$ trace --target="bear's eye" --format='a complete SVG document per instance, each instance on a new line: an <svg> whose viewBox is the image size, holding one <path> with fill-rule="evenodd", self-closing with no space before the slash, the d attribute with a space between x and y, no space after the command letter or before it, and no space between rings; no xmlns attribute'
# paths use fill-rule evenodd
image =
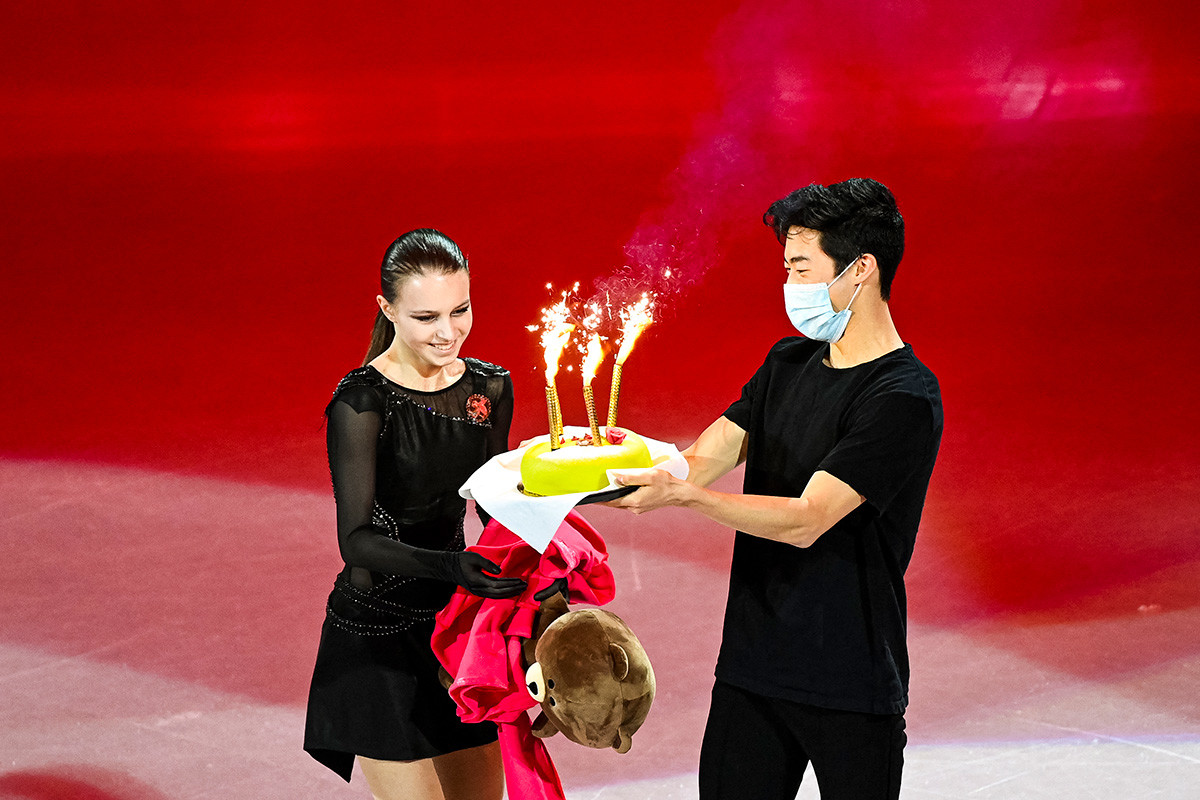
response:
<svg viewBox="0 0 1200 800"><path fill-rule="evenodd" d="M552 690L555 688L555 684L553 680L548 680L547 683L547 688Z"/></svg>
<svg viewBox="0 0 1200 800"><path fill-rule="evenodd" d="M548 702L551 707L555 707L556 706L556 702L554 698L550 697Z"/></svg>
<svg viewBox="0 0 1200 800"><path fill-rule="evenodd" d="M525 676L527 688L531 697L537 702L542 702L545 698L545 685L540 663L535 663L529 667Z"/></svg>

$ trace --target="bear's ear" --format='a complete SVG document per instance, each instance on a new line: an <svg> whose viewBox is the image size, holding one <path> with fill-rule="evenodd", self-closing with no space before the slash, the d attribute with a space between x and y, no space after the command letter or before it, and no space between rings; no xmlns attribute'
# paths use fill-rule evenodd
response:
<svg viewBox="0 0 1200 800"><path fill-rule="evenodd" d="M610 656L613 666L613 674L617 681L623 681L628 675L630 667L630 662L626 651L619 645L611 642L609 646L610 652Z"/></svg>
<svg viewBox="0 0 1200 800"><path fill-rule="evenodd" d="M547 738L552 736L559 732L556 725L544 712L540 712L532 724L532 732L535 737L540 738Z"/></svg>

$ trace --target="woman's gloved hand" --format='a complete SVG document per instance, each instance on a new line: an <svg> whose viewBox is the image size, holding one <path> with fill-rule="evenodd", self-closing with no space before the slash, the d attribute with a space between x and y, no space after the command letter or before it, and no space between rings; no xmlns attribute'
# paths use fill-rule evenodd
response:
<svg viewBox="0 0 1200 800"><path fill-rule="evenodd" d="M568 581L565 576L556 579L545 588L535 594L534 599L538 601L543 601L559 593L563 594L564 601L569 599Z"/></svg>
<svg viewBox="0 0 1200 800"><path fill-rule="evenodd" d="M475 552L463 551L446 553L447 578L477 596L493 599L504 599L516 596L525 590L527 584L524 579L499 577L500 567L485 557Z"/></svg>

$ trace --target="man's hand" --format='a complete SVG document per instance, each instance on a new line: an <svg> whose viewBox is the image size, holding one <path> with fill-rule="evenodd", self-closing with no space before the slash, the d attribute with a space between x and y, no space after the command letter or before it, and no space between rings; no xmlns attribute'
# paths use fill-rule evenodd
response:
<svg viewBox="0 0 1200 800"><path fill-rule="evenodd" d="M667 506L682 505L692 485L673 476L665 469L629 473L613 471L614 482L619 486L639 486L636 492L602 504L610 507L626 509L638 514Z"/></svg>

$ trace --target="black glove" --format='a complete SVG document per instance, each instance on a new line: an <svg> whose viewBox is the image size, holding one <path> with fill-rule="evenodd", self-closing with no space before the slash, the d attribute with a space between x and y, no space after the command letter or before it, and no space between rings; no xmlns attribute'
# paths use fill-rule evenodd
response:
<svg viewBox="0 0 1200 800"><path fill-rule="evenodd" d="M480 554L468 551L445 553L446 558L447 579L465 588L471 593L481 597L493 599L503 599L513 597L523 592L527 585L525 579L497 577L502 569Z"/></svg>
<svg viewBox="0 0 1200 800"><path fill-rule="evenodd" d="M538 601L543 601L553 596L554 594L561 593L565 599L569 599L568 584L568 579L564 576L557 579L544 589L538 592L534 595L534 599Z"/></svg>

